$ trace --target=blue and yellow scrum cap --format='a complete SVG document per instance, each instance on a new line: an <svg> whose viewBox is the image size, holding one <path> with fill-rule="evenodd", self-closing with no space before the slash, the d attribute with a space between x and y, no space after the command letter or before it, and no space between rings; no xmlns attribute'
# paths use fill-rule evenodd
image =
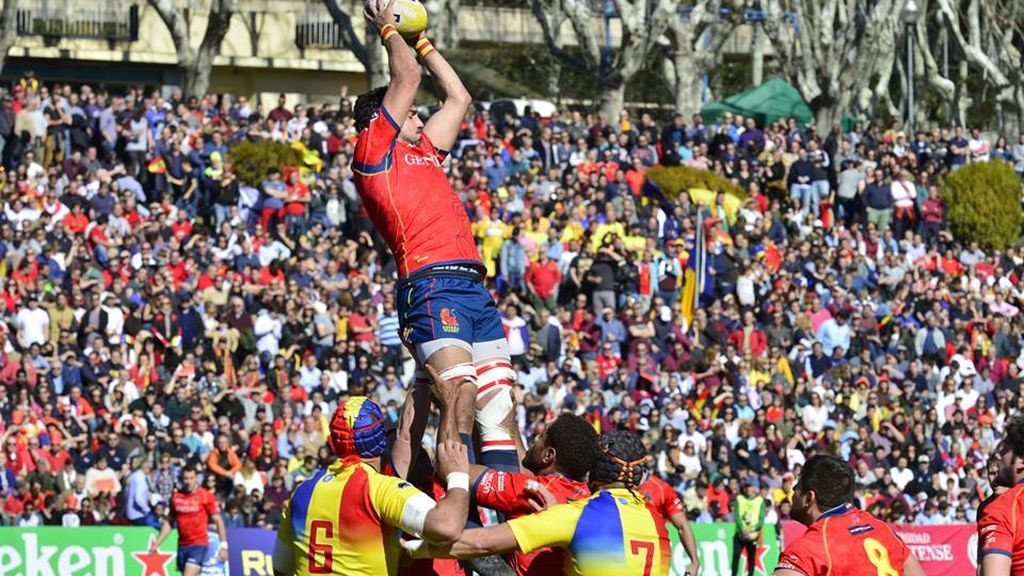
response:
<svg viewBox="0 0 1024 576"><path fill-rule="evenodd" d="M379 406L365 396L355 396L340 405L334 413L329 426L330 436L328 443L335 456L343 459L348 457L371 458L383 455L387 442L383 414Z"/></svg>

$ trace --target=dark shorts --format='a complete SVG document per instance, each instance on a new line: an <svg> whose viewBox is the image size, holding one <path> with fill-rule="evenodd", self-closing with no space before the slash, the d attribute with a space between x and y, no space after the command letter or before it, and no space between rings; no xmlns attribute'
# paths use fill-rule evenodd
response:
<svg viewBox="0 0 1024 576"><path fill-rule="evenodd" d="M186 564L192 564L196 566L202 567L207 553L208 546L196 545L194 546L179 547L177 555L177 567L178 571L183 573L185 568Z"/></svg>
<svg viewBox="0 0 1024 576"><path fill-rule="evenodd" d="M398 312L401 326L400 333L404 342L409 345L449 339L459 340L469 345L502 339L506 337L498 310L492 296L480 280L469 274L417 273L401 283L398 289Z"/></svg>

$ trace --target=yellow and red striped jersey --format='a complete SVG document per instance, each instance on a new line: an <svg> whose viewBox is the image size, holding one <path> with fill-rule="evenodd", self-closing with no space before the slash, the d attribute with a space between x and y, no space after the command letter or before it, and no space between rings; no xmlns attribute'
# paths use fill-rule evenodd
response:
<svg viewBox="0 0 1024 576"><path fill-rule="evenodd" d="M426 515L435 505L432 499L406 481L381 474L365 463L339 461L325 469L321 469L295 489L284 509L278 539L283 543L292 547L296 575L394 576L398 569L399 558L398 529L421 538Z"/></svg>

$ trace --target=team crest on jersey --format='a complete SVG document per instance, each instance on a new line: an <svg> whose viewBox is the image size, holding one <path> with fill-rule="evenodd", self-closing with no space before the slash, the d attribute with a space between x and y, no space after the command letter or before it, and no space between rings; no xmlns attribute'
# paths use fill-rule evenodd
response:
<svg viewBox="0 0 1024 576"><path fill-rule="evenodd" d="M460 330L459 324L456 316L454 308L442 308L440 315L441 322L443 331L449 333L458 333Z"/></svg>

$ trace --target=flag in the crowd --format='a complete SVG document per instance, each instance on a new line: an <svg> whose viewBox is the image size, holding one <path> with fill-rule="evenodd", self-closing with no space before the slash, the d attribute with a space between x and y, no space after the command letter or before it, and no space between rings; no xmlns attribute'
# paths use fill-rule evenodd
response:
<svg viewBox="0 0 1024 576"><path fill-rule="evenodd" d="M147 167L148 172L154 174L165 174L167 170L166 163L163 156L157 156L148 162Z"/></svg>
<svg viewBox="0 0 1024 576"><path fill-rule="evenodd" d="M704 291L706 283L707 257L703 210L699 208L696 220L696 231L692 249L688 257L681 300L681 311L687 322L687 326L691 323L701 295Z"/></svg>

